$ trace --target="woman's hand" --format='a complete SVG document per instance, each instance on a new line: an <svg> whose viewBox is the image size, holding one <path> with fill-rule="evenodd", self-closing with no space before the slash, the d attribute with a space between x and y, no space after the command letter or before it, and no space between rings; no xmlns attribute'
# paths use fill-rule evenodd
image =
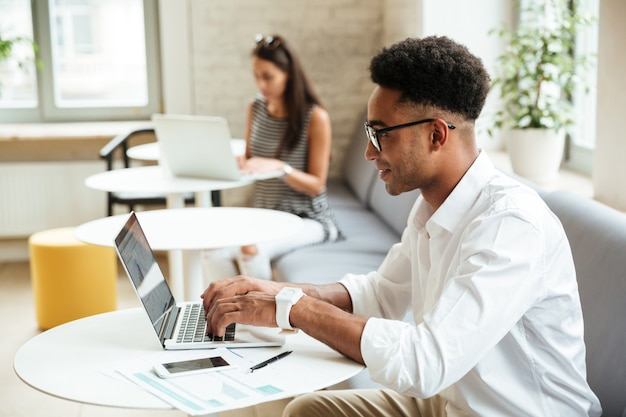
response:
<svg viewBox="0 0 626 417"><path fill-rule="evenodd" d="M251 157L245 161L241 169L243 173L259 173L275 171L279 171L283 170L285 163L278 159L273 158Z"/></svg>

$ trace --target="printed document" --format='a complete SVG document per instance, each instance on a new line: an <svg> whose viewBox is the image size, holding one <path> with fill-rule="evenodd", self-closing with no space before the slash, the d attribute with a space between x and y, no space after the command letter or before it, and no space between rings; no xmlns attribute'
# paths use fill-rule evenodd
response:
<svg viewBox="0 0 626 417"><path fill-rule="evenodd" d="M268 401L283 399L304 393L299 384L293 384L293 376L289 371L289 356L251 373L249 368L282 352L285 348L262 348L232 349L219 348L210 350L192 351L169 351L156 354L139 362L135 360L131 363L122 365L116 369L116 372L138 386L160 398L174 407L191 415L201 415L245 407ZM207 357L221 356L237 368L221 371L216 371L193 375L173 377L164 379L157 376L153 370L154 364Z"/></svg>

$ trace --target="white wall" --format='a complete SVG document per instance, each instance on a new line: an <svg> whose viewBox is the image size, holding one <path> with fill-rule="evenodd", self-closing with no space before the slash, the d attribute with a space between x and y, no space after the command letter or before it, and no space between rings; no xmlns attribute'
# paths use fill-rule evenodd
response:
<svg viewBox="0 0 626 417"><path fill-rule="evenodd" d="M423 31L423 14L424 2L421 0L385 0L382 45L388 45L403 40L409 37L418 37L422 35Z"/></svg>
<svg viewBox="0 0 626 417"><path fill-rule="evenodd" d="M503 47L503 42L495 35L489 35L489 31L498 27L502 21L510 24L513 18L513 3L499 0L483 0L479 2L470 2L455 0L424 0L424 10L423 35L445 35L467 46L470 51L482 59L485 66L493 79L495 72L496 59ZM494 90L489 95L481 116L477 121L478 145L486 149L501 149L504 144L499 134L492 138L487 133L487 129L491 127L497 104L496 91Z"/></svg>
<svg viewBox="0 0 626 417"><path fill-rule="evenodd" d="M159 19L163 101L162 111L172 114L194 114L193 91L193 74L191 64L191 30L189 21L190 5L188 0L159 0Z"/></svg>

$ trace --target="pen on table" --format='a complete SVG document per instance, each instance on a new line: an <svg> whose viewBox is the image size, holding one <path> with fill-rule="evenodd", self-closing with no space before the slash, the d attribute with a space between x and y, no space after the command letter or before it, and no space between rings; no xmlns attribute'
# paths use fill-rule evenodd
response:
<svg viewBox="0 0 626 417"><path fill-rule="evenodd" d="M287 356L293 352L291 351L288 351L281 353L278 355L271 358L251 367L249 372L252 372L259 369L264 367L271 363L283 358Z"/></svg>

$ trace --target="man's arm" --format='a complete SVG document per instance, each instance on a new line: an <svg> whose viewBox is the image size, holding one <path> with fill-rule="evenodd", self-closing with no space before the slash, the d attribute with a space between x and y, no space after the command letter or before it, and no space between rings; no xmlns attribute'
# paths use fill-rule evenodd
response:
<svg viewBox="0 0 626 417"><path fill-rule="evenodd" d="M308 334L358 362L364 363L360 350L360 340L367 318L352 315L352 301L346 288L342 284L314 285L295 285L239 276L237 277L212 283L202 295L204 306L207 313L207 331L217 335L223 334L226 326L234 322L238 323L272 327L276 327L276 306L274 296L285 286L301 287L307 296L300 299L291 309L290 320L292 326L303 330Z"/></svg>
<svg viewBox="0 0 626 417"><path fill-rule="evenodd" d="M350 311L339 306L322 301L314 296L307 296L300 299L292 308L290 314L290 322L293 327L301 329L311 336L357 362L364 364L360 346L361 336L368 318L363 316L357 316L351 313L351 301L349 301ZM350 299L348 292L342 284L332 284L332 288L324 289L327 296L329 291L340 293L344 293L348 300ZM333 294L335 299L340 298L337 294Z"/></svg>

